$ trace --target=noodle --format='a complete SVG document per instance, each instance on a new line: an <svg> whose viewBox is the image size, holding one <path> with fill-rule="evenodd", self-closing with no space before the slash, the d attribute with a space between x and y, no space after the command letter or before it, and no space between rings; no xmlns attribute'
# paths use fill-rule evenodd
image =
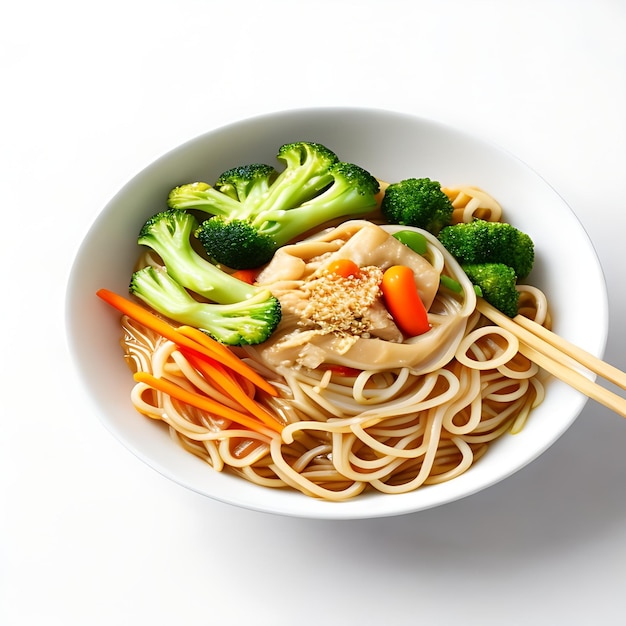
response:
<svg viewBox="0 0 626 626"><path fill-rule="evenodd" d="M277 387L278 398L257 393L255 399L285 425L281 433L257 433L178 401L139 382L131 392L131 401L138 412L166 424L173 439L186 450L207 462L216 471L231 471L246 480L263 487L293 489L312 497L339 502L359 495L369 489L392 495L451 480L468 470L486 451L490 443L507 432L520 432L533 409L544 399L540 368L519 353L518 339L510 333L492 324L477 312L475 289L454 258L428 233L423 233L427 240L426 266L414 270L423 277L420 296L428 303L430 330L422 335L398 342L366 331L355 337L303 327L285 305L284 318L274 336L264 344L237 349L238 354ZM378 227L356 220L322 232L301 243L282 247L258 279L287 303L299 285L315 279L319 264L353 245L361 266L380 264L379 255L398 226ZM156 335L124 316L122 344L129 368L162 377L184 388L195 390L236 409L234 402L202 376L172 342ZM468 187L445 191L454 203L456 220L501 219L500 205L479 189ZM520 312L541 324L551 325L546 298L538 288L520 285ZM440 273L460 283L461 293L438 289ZM146 254L138 264L154 264L160 261ZM293 254L299 263L279 264ZM301 274L290 275L295 266Z"/></svg>
<svg viewBox="0 0 626 626"><path fill-rule="evenodd" d="M452 219L453 223L465 222L466 223L476 218L491 221L500 221L502 214L502 208L494 198L479 188L470 186L464 186L456 188L441 188L451 201L454 210Z"/></svg>

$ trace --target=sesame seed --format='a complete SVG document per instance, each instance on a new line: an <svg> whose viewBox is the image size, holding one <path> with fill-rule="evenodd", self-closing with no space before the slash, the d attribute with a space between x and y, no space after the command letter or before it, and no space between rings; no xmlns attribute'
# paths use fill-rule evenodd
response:
<svg viewBox="0 0 626 626"><path fill-rule="evenodd" d="M367 313L375 301L381 297L380 285L383 273L378 266L361 267L358 276L345 277L332 273L325 273L314 275L300 286L306 298L306 306L302 309L299 325L305 328L317 330L324 334L346 334L354 336L368 336L373 327Z"/></svg>

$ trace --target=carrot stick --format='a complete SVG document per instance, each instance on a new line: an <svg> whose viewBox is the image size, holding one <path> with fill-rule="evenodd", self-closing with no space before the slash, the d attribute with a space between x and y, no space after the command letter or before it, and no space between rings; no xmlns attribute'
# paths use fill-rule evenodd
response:
<svg viewBox="0 0 626 626"><path fill-rule="evenodd" d="M210 363L208 358L199 356L194 352L185 348L178 347L178 350L189 363L208 384L220 394L232 400L234 408L243 410L241 403L235 401L228 389L225 385L221 384L222 378L222 374L232 380L234 380L225 368L220 367L218 362L214 360ZM205 364L205 367L201 372L200 363ZM215 399L212 394L207 393L208 396ZM192 359L196 360L197 364L192 363ZM201 389L199 393L204 393Z"/></svg>
<svg viewBox="0 0 626 626"><path fill-rule="evenodd" d="M427 311L419 295L415 282L413 271L408 266L396 265L390 267L384 272L381 287L386 306L401 331L410 336L421 335L430 329Z"/></svg>
<svg viewBox="0 0 626 626"><path fill-rule="evenodd" d="M158 378L146 372L136 372L134 376L135 381L144 383L157 390L167 394L180 401L223 418L230 420L258 433L274 438L282 429L276 422L276 428L270 430L253 418L213 400L208 397L185 389L174 383L163 378Z"/></svg>
<svg viewBox="0 0 626 626"><path fill-rule="evenodd" d="M247 395L235 379L232 378L219 362L215 361L212 363L196 357L192 352L182 349L182 352L192 365L207 379L214 382L227 395L244 409L260 420L275 431L278 427L280 432L283 428L281 424L268 412L252 398Z"/></svg>
<svg viewBox="0 0 626 626"><path fill-rule="evenodd" d="M120 295L105 289L99 289L96 293L100 298L123 314L134 319L155 332L172 341L180 347L184 347L194 351L204 358L211 358L223 362L229 367L249 379L259 388L274 396L278 394L275 388L266 381L254 370L235 355L225 346L214 340L197 329L182 326L178 329L152 313L142 306Z"/></svg>
<svg viewBox="0 0 626 626"><path fill-rule="evenodd" d="M244 362L226 347L196 328L184 325L178 328L179 333L203 346L215 351L216 355L214 358L251 381L257 387L272 396L278 396L278 391L269 382L262 378L258 372Z"/></svg>
<svg viewBox="0 0 626 626"><path fill-rule="evenodd" d="M100 298L115 308L123 314L136 320L145 326L177 344L199 352L205 356L211 357L215 357L215 351L204 345L202 347L196 342L185 336L169 323L163 320L146 309L142 306L132 301L106 289L99 289L96 293Z"/></svg>

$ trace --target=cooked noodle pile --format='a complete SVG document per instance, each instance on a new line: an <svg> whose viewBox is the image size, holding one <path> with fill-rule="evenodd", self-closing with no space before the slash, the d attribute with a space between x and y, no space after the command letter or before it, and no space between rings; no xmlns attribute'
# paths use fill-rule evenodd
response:
<svg viewBox="0 0 626 626"><path fill-rule="evenodd" d="M260 278L276 293L284 307L284 320L268 343L237 349L237 354L275 385L280 393L275 398L256 392L255 398L284 425L282 433L256 433L177 401L143 383L137 383L131 397L137 411L167 424L173 438L190 452L202 458L217 471L227 469L261 486L292 488L310 496L336 501L351 498L368 489L391 494L412 491L421 486L444 482L459 476L486 452L489 444L506 432L519 432L532 409L542 401L544 392L539 368L519 353L517 338L492 324L475 309L476 297L473 287L457 263L432 235L428 235L427 263L438 275L445 274L462 285L462 293L436 288L429 309L430 332L400 343L376 335L379 327L375 323L355 337L306 323L293 312L303 310L288 299L315 278L320 266L350 242L368 223L350 222L303 242L280 250ZM173 344L125 317L123 344L129 367L171 380L182 387L200 391L227 404L232 401L206 382ZM540 289L520 285L520 312L541 324L549 324L546 300ZM446 191L459 205L472 203L467 192ZM501 219L495 202L480 213L484 218ZM481 202L475 201L468 211L472 213ZM359 251L369 260L360 241ZM144 257L143 263L156 261Z"/></svg>

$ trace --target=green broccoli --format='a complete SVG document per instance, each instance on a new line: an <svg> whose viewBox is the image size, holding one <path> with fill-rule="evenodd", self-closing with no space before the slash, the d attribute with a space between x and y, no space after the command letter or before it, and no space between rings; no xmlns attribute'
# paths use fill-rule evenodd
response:
<svg viewBox="0 0 626 626"><path fill-rule="evenodd" d="M149 247L160 256L165 266L165 270L148 266L134 273L131 280L130 292L160 313L180 323L195 326L221 342L230 345L258 344L266 340L276 328L281 318L280 302L268 290L246 283L223 271L202 256L192 247L192 234L198 226L198 221L193 215L185 211L171 209L156 214L145 223L139 234L138 243Z"/></svg>
<svg viewBox="0 0 626 626"><path fill-rule="evenodd" d="M429 231L436 236L443 227L451 223L453 211L452 203L446 194L442 191L440 183L427 178L409 178L399 182L393 183L386 188L381 204L381 210L383 215L389 223L416 227Z"/></svg>
<svg viewBox="0 0 626 626"><path fill-rule="evenodd" d="M177 187L170 192L168 203L172 209L196 209L212 214L197 230L196 235L212 259L233 269L242 269L258 267L268 262L279 247L308 231L340 217L363 216L377 208L378 181L368 172L355 164L340 161L334 153L320 144L308 142L298 142L282 145L276 157L286 165L280 173L270 166L258 164L233 168L222 174L213 188L206 183L193 183Z"/></svg>
<svg viewBox="0 0 626 626"><path fill-rule="evenodd" d="M246 202L253 206L266 196L270 186L278 174L272 166L260 163L253 163L229 169L221 174L213 187L206 182L198 182L181 185L171 190L168 199L168 204L171 208L180 209L198 209L212 214L226 216L235 215L241 212L245 213Z"/></svg>
<svg viewBox="0 0 626 626"><path fill-rule="evenodd" d="M494 307L510 317L514 317L518 312L519 293L516 288L517 278L513 268L501 263L483 263L481 264L462 264L461 266L472 283L479 288L481 296Z"/></svg>
<svg viewBox="0 0 626 626"><path fill-rule="evenodd" d="M216 189L220 192L229 196L240 203L246 202L250 204L255 205L263 199L278 174L274 167L263 163L254 163L232 168L222 173L219 177L215 184Z"/></svg>
<svg viewBox="0 0 626 626"><path fill-rule="evenodd" d="M513 268L518 279L522 279L528 276L534 264L534 245L530 236L507 223L499 222L490 222L482 220L475 220L468 223L459 223L445 227L439 233L438 238L445 248L462 264L503 263Z"/></svg>

